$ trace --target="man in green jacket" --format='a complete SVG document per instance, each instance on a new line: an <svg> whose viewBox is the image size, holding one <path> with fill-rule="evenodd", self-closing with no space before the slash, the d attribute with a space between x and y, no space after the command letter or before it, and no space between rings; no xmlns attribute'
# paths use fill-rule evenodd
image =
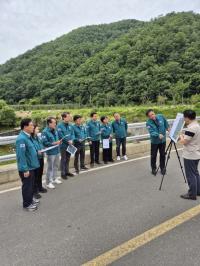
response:
<svg viewBox="0 0 200 266"><path fill-rule="evenodd" d="M53 117L49 117L47 120L47 124L46 128L42 131L42 142L44 147L47 148L53 148L46 152L47 156L47 167L46 180L47 188L51 189L55 188L54 184L60 184L63 182L58 178L58 174L60 151L59 145L60 145L62 141L60 141L58 137L58 133L56 129L56 119Z"/></svg>
<svg viewBox="0 0 200 266"><path fill-rule="evenodd" d="M71 122L71 115L69 112L65 112L61 114L62 121L58 124L57 128L59 139L62 140L62 143L60 147L61 155L61 164L60 162L61 168L61 176L63 179L67 179L68 177L68 176L72 177L75 175L69 172L69 165L71 154L68 152L67 151L68 146L71 145L72 145L74 138L74 134L73 127L70 122Z"/></svg>
<svg viewBox="0 0 200 266"><path fill-rule="evenodd" d="M122 144L122 155L124 159L124 160L128 160L126 153L126 141L128 126L127 122L125 119L121 118L119 113L114 113L114 119L115 119L112 123L113 132L115 136L116 142L116 148L117 158L118 162L121 158L120 155L120 147Z"/></svg>
<svg viewBox="0 0 200 266"><path fill-rule="evenodd" d="M109 162L114 162L113 158L112 157L112 134L113 132L112 125L113 124L109 123L109 120L107 116L102 116L101 119L102 124L101 125L101 134L103 150L103 160L106 165ZM110 141L109 142L109 147L107 147L105 148L103 144L104 140Z"/></svg>
<svg viewBox="0 0 200 266"><path fill-rule="evenodd" d="M40 201L38 199L34 199L33 195L34 193L34 181L37 167L38 168L39 168L39 164L37 152L35 148L32 140L31 135L33 133L34 127L32 120L28 118L21 120L21 131L19 135L16 140L16 153L17 163L20 179L21 177L22 184L22 188L23 206L25 210L30 211L34 211L37 209L37 205Z"/></svg>
<svg viewBox="0 0 200 266"><path fill-rule="evenodd" d="M75 124L73 125L74 135L74 145L77 149L74 160L74 167L77 175L79 172L81 170L88 170L88 169L85 165L85 142L87 138L87 132L86 128L82 123L82 116L78 115L74 115L74 117L73 119ZM79 163L79 159L80 161L80 166Z"/></svg>
<svg viewBox="0 0 200 266"><path fill-rule="evenodd" d="M154 111L152 109L148 109L150 110L147 110L146 115L148 118L147 123L146 121L146 126L148 130L150 135L151 145L151 162L152 174L156 176L156 170L157 168L156 163L158 150L159 150L160 156L160 165L161 173L165 175L165 161L166 135L166 131L169 131L169 125L166 119L163 115L160 114L156 115Z"/></svg>
<svg viewBox="0 0 200 266"><path fill-rule="evenodd" d="M96 112L92 112L90 116L91 116L91 120L87 123L87 133L89 141L90 149L90 154L91 160L90 162L91 166L94 166L94 162L97 164L101 164L99 160L100 138L101 134L100 123L98 120L98 116Z"/></svg>

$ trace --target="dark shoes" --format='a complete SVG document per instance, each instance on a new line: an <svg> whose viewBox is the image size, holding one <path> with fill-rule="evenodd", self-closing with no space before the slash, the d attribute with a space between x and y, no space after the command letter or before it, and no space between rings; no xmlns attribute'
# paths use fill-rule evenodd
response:
<svg viewBox="0 0 200 266"><path fill-rule="evenodd" d="M67 176L71 177L75 177L73 176L75 175L69 172L68 174L67 172Z"/></svg>
<svg viewBox="0 0 200 266"><path fill-rule="evenodd" d="M110 160L108 161L112 163L114 162L114 159L112 159Z"/></svg>
<svg viewBox="0 0 200 266"><path fill-rule="evenodd" d="M43 187L39 189L39 192L42 193L47 193L47 189Z"/></svg>
<svg viewBox="0 0 200 266"><path fill-rule="evenodd" d="M104 161L104 164L108 164L108 162L106 161Z"/></svg>
<svg viewBox="0 0 200 266"><path fill-rule="evenodd" d="M85 166L80 168L82 169L80 170L84 171L89 169Z"/></svg>
<svg viewBox="0 0 200 266"><path fill-rule="evenodd" d="M67 175L62 175L61 178L65 180L69 179L68 178Z"/></svg>
<svg viewBox="0 0 200 266"><path fill-rule="evenodd" d="M39 193L35 193L34 196L35 199L40 199L42 197Z"/></svg>
<svg viewBox="0 0 200 266"><path fill-rule="evenodd" d="M157 172L156 169L152 169L152 175L156 176Z"/></svg>
<svg viewBox="0 0 200 266"><path fill-rule="evenodd" d="M99 162L95 162L96 164L101 165L101 162L97 161Z"/></svg>
<svg viewBox="0 0 200 266"><path fill-rule="evenodd" d="M196 196L193 196L188 194L184 194L180 196L181 198L191 200L197 200Z"/></svg>
<svg viewBox="0 0 200 266"><path fill-rule="evenodd" d="M161 173L162 175L166 175L166 169L161 169Z"/></svg>

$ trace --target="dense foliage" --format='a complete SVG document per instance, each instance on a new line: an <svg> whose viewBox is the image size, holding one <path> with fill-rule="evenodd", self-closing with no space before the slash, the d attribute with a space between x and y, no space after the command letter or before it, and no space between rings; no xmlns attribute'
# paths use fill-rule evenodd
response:
<svg viewBox="0 0 200 266"><path fill-rule="evenodd" d="M1 100L0 101L0 126L14 126L16 122L16 117L14 109L7 105L5 101Z"/></svg>
<svg viewBox="0 0 200 266"><path fill-rule="evenodd" d="M80 105L91 105L102 106L152 102L164 103L169 100L179 104L195 94L200 94L200 15L190 12L172 13L145 23L133 20L128 20L105 25L82 27L51 42L41 45L30 51L0 66L0 97L4 99L9 103L27 103L28 98L31 104L50 103L76 103ZM199 96L193 96L193 100L198 102Z"/></svg>

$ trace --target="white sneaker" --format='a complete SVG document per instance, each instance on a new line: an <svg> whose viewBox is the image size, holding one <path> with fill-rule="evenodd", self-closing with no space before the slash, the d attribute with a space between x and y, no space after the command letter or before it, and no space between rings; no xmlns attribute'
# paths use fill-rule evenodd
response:
<svg viewBox="0 0 200 266"><path fill-rule="evenodd" d="M62 181L61 180L57 178L57 179L54 180L54 183L57 184L62 184Z"/></svg>
<svg viewBox="0 0 200 266"><path fill-rule="evenodd" d="M45 186L50 189L55 189L55 187L51 182Z"/></svg>
<svg viewBox="0 0 200 266"><path fill-rule="evenodd" d="M120 156L117 156L117 161L120 161Z"/></svg>
<svg viewBox="0 0 200 266"><path fill-rule="evenodd" d="M125 155L124 157L123 155L124 160L127 161L128 159L129 158Z"/></svg>

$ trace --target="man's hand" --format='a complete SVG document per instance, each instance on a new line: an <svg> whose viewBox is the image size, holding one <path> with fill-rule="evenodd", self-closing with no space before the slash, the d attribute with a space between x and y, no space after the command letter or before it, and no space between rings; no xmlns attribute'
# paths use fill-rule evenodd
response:
<svg viewBox="0 0 200 266"><path fill-rule="evenodd" d="M92 141L89 141L89 145L92 145Z"/></svg>
<svg viewBox="0 0 200 266"><path fill-rule="evenodd" d="M179 142L184 145L185 143L186 145L186 142L184 138L184 135L180 134L179 138Z"/></svg>
<svg viewBox="0 0 200 266"><path fill-rule="evenodd" d="M159 134L159 138L161 141L164 137L162 134Z"/></svg>
<svg viewBox="0 0 200 266"><path fill-rule="evenodd" d="M24 172L24 177L27 178L30 176L30 172L28 171L26 172Z"/></svg>
<svg viewBox="0 0 200 266"><path fill-rule="evenodd" d="M62 140L60 140L55 142L51 143L54 145L60 145L62 142Z"/></svg>
<svg viewBox="0 0 200 266"><path fill-rule="evenodd" d="M42 155L42 153L39 149L38 154L38 155Z"/></svg>
<svg viewBox="0 0 200 266"><path fill-rule="evenodd" d="M70 145L72 145L72 140L69 140L68 143Z"/></svg>

